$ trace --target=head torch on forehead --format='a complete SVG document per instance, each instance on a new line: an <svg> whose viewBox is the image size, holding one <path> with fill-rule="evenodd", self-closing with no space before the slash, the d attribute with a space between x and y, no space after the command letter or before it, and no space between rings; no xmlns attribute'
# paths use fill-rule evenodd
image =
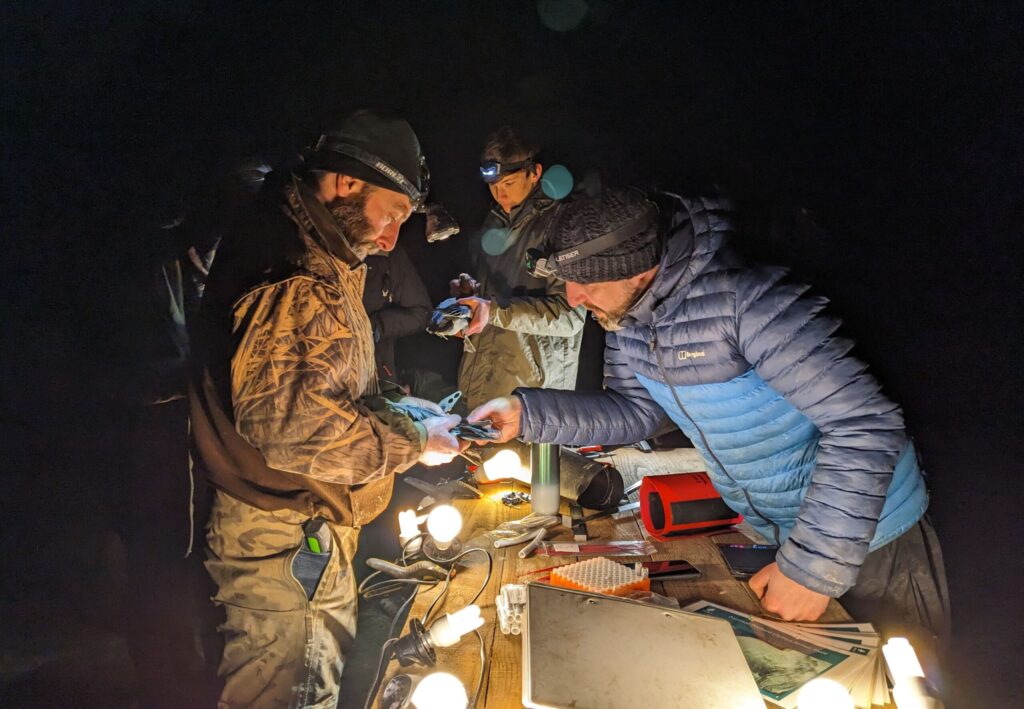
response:
<svg viewBox="0 0 1024 709"><path fill-rule="evenodd" d="M352 158L369 167L385 177L410 199L413 211L426 215L426 240L431 243L445 240L459 232L460 228L457 222L439 202L426 203L430 187L430 173L424 156L419 156L419 167L418 186L413 184L409 179L393 166L378 156L349 143L331 140L330 136L322 135L314 147L314 152L325 150Z"/></svg>
<svg viewBox="0 0 1024 709"><path fill-rule="evenodd" d="M490 160L481 162L480 167L480 173L484 182L491 184L496 182L507 175L524 169L532 171L536 164L534 158L529 158L521 161L501 163L503 162Z"/></svg>
<svg viewBox="0 0 1024 709"><path fill-rule="evenodd" d="M564 279L564 270L570 264L606 251L629 241L656 223L658 212L657 208L653 203L649 203L643 212L618 228L599 237L561 250L547 252L534 248L528 249L525 261L526 270L532 277L543 278L555 277ZM549 222L549 227L559 220L557 212Z"/></svg>
<svg viewBox="0 0 1024 709"><path fill-rule="evenodd" d="M418 186L414 184L396 168L378 156L357 146L350 143L333 140L329 135L322 135L314 147L314 153L322 151L328 151L354 159L372 169L394 184L400 191L408 196L412 203L413 209L418 212L423 210L430 184L430 174L425 158L421 155L419 159L419 167Z"/></svg>

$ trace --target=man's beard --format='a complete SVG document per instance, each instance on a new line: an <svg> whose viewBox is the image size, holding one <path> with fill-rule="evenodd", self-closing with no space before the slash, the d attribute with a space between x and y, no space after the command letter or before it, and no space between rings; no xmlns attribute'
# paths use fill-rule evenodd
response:
<svg viewBox="0 0 1024 709"><path fill-rule="evenodd" d="M601 327L608 332L613 332L623 329L620 323L621 317L615 318L602 310L590 310L591 314Z"/></svg>
<svg viewBox="0 0 1024 709"><path fill-rule="evenodd" d="M587 306L590 313L603 329L609 332L620 331L623 327L620 322L639 300L646 290L647 286L636 285L624 292L621 301L609 310L604 310L595 306Z"/></svg>
<svg viewBox="0 0 1024 709"><path fill-rule="evenodd" d="M365 214L365 205L370 192L370 186L366 185L363 190L347 197L337 197L326 206L339 225L353 250L359 258L363 259L370 255L381 253L381 249L373 242L374 235L372 227Z"/></svg>

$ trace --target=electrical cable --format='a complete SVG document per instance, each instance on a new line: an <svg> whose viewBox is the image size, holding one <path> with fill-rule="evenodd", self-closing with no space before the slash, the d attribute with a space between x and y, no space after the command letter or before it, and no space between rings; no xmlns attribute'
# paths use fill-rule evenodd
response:
<svg viewBox="0 0 1024 709"><path fill-rule="evenodd" d="M403 544L401 552L401 559L400 563L404 565L406 561L406 555L408 547L412 542L422 538L425 535L421 533L413 537L408 540ZM414 557L417 553L419 552L414 552Z"/></svg>
<svg viewBox="0 0 1024 709"><path fill-rule="evenodd" d="M364 598L369 599L389 595L399 590L406 585L414 585L433 586L437 585L438 581L431 581L416 579L389 579L372 585L362 594Z"/></svg>
<svg viewBox="0 0 1024 709"><path fill-rule="evenodd" d="M485 549L479 548L471 548L464 551L463 554L464 554L474 551L479 551L485 554L488 559L488 569L482 584L472 599L467 605L471 605L475 604L485 589L492 575L493 565L493 557Z"/></svg>
<svg viewBox="0 0 1024 709"><path fill-rule="evenodd" d="M425 627L429 618L439 600L443 598L447 595L450 585L451 576L454 566L450 567L442 588L433 600L421 620Z"/></svg>
<svg viewBox="0 0 1024 709"><path fill-rule="evenodd" d="M366 577L359 586L358 593L365 598L372 598L392 593L407 585L414 587L395 615L388 630L387 636L388 640L384 643L367 697L364 704L364 709L369 709L379 689L387 662L390 658L389 652L399 639L394 636L396 627L418 594L417 586L426 586L433 587L443 583L442 589L432 601L421 622L425 625L440 601L446 597L450 588L450 582L455 569L455 562L465 556L474 552L482 553L487 557L488 565L484 580L474 596L466 606L475 604L486 588L492 576L493 570L493 558L487 550L477 547L473 547L464 550L451 559L444 581L430 580L390 578L370 583L371 579L381 575L381 571L375 571ZM482 689L485 675L484 670L487 663L486 649L483 638L478 629L474 630L480 643L481 663L480 675L473 701L474 707ZM405 564L408 545L422 534L409 540L403 545L401 559L398 563Z"/></svg>
<svg viewBox="0 0 1024 709"><path fill-rule="evenodd" d="M471 703L471 707L476 707L481 693L486 675L486 668L489 664L489 659L486 653L485 641L478 628L473 630L479 640L480 658L480 667L476 689Z"/></svg>
<svg viewBox="0 0 1024 709"><path fill-rule="evenodd" d="M358 593L367 599L390 594L406 586L413 586L408 597L398 609L388 629L387 639L383 645L373 680L364 703L364 709L370 708L379 688L380 683L383 678L382 673L389 657L388 652L397 642L398 638L394 637L396 627L410 607L418 592L417 586L421 585L436 586L440 581L423 581L416 579L396 579L392 578L372 583L367 583L375 577L381 575L381 571L375 571L364 579L357 589ZM407 549L412 541L424 535L420 534L410 539L403 545L401 559L398 563L405 564Z"/></svg>
<svg viewBox="0 0 1024 709"><path fill-rule="evenodd" d="M398 642L398 638L394 637L395 630L398 623L408 609L412 601L417 595L417 591L414 589L395 615L389 627L387 636L388 640L383 644L377 667L374 674L374 678L365 700L363 709L370 709L373 701L379 689L379 686L383 678L382 674L386 665L386 660L389 660L388 651Z"/></svg>
<svg viewBox="0 0 1024 709"><path fill-rule="evenodd" d="M397 638L391 638L382 645L381 652L370 689L364 702L363 709L370 709L380 684L382 668L385 664L385 660L388 656L391 649L397 642Z"/></svg>
<svg viewBox="0 0 1024 709"><path fill-rule="evenodd" d="M378 571L374 571L366 577L359 585L357 589L357 593L363 596L365 588L369 585L377 585L375 584L368 584L369 581L377 576L382 575L382 572Z"/></svg>
<svg viewBox="0 0 1024 709"><path fill-rule="evenodd" d="M438 602L447 595L450 584L451 573L454 569L454 562L466 555L476 551L482 553L488 558L488 569L482 584L473 597L466 606L475 604L486 588L492 575L493 567L493 558L487 550L476 547L472 547L464 550L450 560L452 565L449 569L449 573L444 582L444 587L434 599L431 603L421 621L426 626L428 620Z"/></svg>

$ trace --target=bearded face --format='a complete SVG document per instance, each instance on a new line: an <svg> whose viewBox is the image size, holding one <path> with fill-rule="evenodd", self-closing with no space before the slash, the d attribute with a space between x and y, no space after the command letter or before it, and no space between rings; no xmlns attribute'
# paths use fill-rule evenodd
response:
<svg viewBox="0 0 1024 709"><path fill-rule="evenodd" d="M363 190L345 197L336 197L327 206L359 258L363 259L367 256L383 252L374 242L375 233L372 225L366 214L366 204L369 197L376 188L367 184Z"/></svg>
<svg viewBox="0 0 1024 709"><path fill-rule="evenodd" d="M646 286L631 284L613 297L604 302L604 308L591 304L586 305L594 318L604 330L611 332L622 330L621 322L626 314L645 292Z"/></svg>
<svg viewBox="0 0 1024 709"><path fill-rule="evenodd" d="M621 322L625 316L644 295L657 269L654 268L625 280L581 284L566 280L566 296L571 307L584 306L605 331L616 331L622 329Z"/></svg>

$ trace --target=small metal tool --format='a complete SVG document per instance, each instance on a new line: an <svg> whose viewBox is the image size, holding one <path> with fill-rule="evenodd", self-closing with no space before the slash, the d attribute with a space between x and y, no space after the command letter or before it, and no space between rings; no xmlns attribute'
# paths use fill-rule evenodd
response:
<svg viewBox="0 0 1024 709"><path fill-rule="evenodd" d="M447 414L451 411L462 396L462 392L459 390L455 391L438 402L439 407Z"/></svg>
<svg viewBox="0 0 1024 709"><path fill-rule="evenodd" d="M420 500L417 510L421 510L438 503L447 503L454 499L478 499L482 497L480 491L473 485L463 479L457 479L453 480L443 479L435 485L416 477L405 476L401 479L407 484L424 493L425 497Z"/></svg>

